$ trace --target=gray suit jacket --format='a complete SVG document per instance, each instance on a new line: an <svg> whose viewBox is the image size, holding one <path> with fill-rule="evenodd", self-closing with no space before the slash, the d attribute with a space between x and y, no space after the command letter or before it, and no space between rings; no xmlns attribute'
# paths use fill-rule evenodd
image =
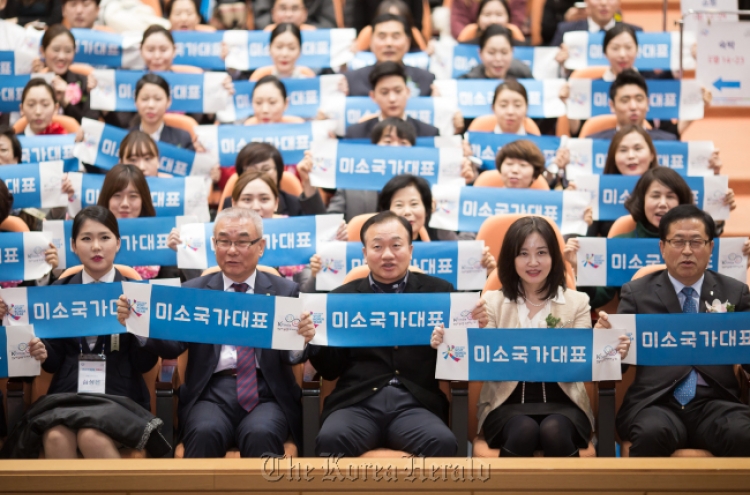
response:
<svg viewBox="0 0 750 495"><path fill-rule="evenodd" d="M338 189L331 199L327 208L327 213L343 213L345 221L348 223L352 218L358 215L377 212L378 206L378 192L370 190Z"/></svg>
<svg viewBox="0 0 750 495"><path fill-rule="evenodd" d="M332 0L305 0L305 5L308 11L308 17L306 23L322 29L329 29L336 28L336 19ZM253 9L256 29L263 29L272 23L271 15L271 11L273 4L273 0L253 0Z"/></svg>

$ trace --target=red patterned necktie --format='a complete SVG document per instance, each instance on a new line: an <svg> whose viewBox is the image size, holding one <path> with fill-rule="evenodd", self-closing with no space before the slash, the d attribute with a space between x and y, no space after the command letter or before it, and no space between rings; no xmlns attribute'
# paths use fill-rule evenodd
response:
<svg viewBox="0 0 750 495"><path fill-rule="evenodd" d="M248 412L252 411L259 403L258 395L256 365L255 350L253 347L237 346L237 382L236 380L238 403ZM231 287L237 292L247 292L249 285L245 283L233 283Z"/></svg>

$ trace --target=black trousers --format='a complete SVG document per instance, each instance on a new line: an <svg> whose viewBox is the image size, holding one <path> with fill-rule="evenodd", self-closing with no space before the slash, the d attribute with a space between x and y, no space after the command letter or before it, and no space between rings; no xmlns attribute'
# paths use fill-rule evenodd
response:
<svg viewBox="0 0 750 495"><path fill-rule="evenodd" d="M284 444L290 433L286 418L281 408L276 401L259 372L258 378L259 404L249 413L238 403L236 389L236 378L231 376L213 376L200 398L191 409L183 427L183 441L185 449L185 458L209 458L224 457L228 449L234 446L238 447L241 457L260 457L267 454L284 455Z"/></svg>
<svg viewBox="0 0 750 495"><path fill-rule="evenodd" d="M328 416L322 426L316 441L316 454L320 456L339 455L350 457L359 456L368 451L380 448L387 448L402 451L419 456L442 457L456 456L457 442L452 432L440 418L422 406L407 389L400 386L386 386L375 394L356 405L337 410Z"/></svg>
<svg viewBox="0 0 750 495"><path fill-rule="evenodd" d="M707 450L717 457L750 457L750 407L740 403L721 400L711 388L698 386L696 392L696 397L683 408L670 392L657 403L645 408L638 413L625 436L632 442L630 457L668 457L677 449L691 448Z"/></svg>

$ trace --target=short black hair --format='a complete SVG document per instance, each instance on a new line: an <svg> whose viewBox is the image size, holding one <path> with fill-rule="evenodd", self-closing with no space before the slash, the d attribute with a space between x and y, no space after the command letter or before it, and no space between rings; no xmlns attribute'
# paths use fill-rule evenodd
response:
<svg viewBox="0 0 750 495"><path fill-rule="evenodd" d="M8 188L4 180L0 180L0 223L7 219L10 214L12 210L13 202L13 196L8 189Z"/></svg>
<svg viewBox="0 0 750 495"><path fill-rule="evenodd" d="M173 8L173 7L177 0L172 0L165 2L164 13L164 18L170 18ZM200 10L199 1L194 0L190 0L195 7L196 11L202 22L204 20L202 14L201 16Z"/></svg>
<svg viewBox="0 0 750 495"><path fill-rule="evenodd" d="M411 246L412 242L413 231L411 225L408 220L396 214L389 210L385 210L378 213L368 219L363 225L360 232L360 239L363 245L366 245L365 238L366 232L371 226L384 223L391 221L398 221L406 229L408 242Z"/></svg>
<svg viewBox="0 0 750 495"><path fill-rule="evenodd" d="M509 45L513 46L512 34L509 29L503 26L496 24L492 24L483 32L479 38L480 51L484 49L485 46L489 39L495 36L501 36L506 38L509 44Z"/></svg>
<svg viewBox="0 0 750 495"><path fill-rule="evenodd" d="M403 27L404 32L407 37L411 39L411 32L408 21L404 17L397 15L389 13L385 13L377 16L373 20L371 25L374 34L376 26L383 23L394 21L399 22Z"/></svg>
<svg viewBox="0 0 750 495"><path fill-rule="evenodd" d="M705 227L706 234L711 242L716 236L716 226L714 220L710 215L693 204L684 204L671 209L661 218L659 229L659 236L661 241L666 241L669 230L672 224L681 220L692 219L697 219L702 221Z"/></svg>
<svg viewBox="0 0 750 495"><path fill-rule="evenodd" d="M25 86L22 92L22 105L25 101L28 93L32 88L37 87L43 87L50 93L53 103L57 103L55 92L51 85L44 79L40 77L36 77L29 80Z"/></svg>
<svg viewBox="0 0 750 495"><path fill-rule="evenodd" d="M162 33L174 46L174 39L170 31L164 27L157 24L153 24L148 27L144 32L141 43L142 46L151 35Z"/></svg>
<svg viewBox="0 0 750 495"><path fill-rule="evenodd" d="M394 195L400 190L412 186L416 188L421 198L425 211L425 227L429 225L432 209L432 197L430 184L424 178L408 174L402 174L394 177L388 181L381 191L378 203L378 211L386 211L390 210L392 200Z"/></svg>
<svg viewBox="0 0 750 495"><path fill-rule="evenodd" d="M634 29L630 26L624 23L618 23L613 27L606 31L603 41L602 47L602 51L606 54L606 50L608 45L612 40L614 38L622 33L626 33L630 34L635 43L636 47L638 47L638 41Z"/></svg>
<svg viewBox="0 0 750 495"><path fill-rule="evenodd" d="M137 99L138 95L143 88L147 84L153 84L159 87L165 91L167 98L171 98L171 95L169 83L161 76L157 74L151 73L147 73L140 78L137 82L135 88L135 98Z"/></svg>
<svg viewBox="0 0 750 495"><path fill-rule="evenodd" d="M528 97L526 88L522 84L512 77L508 77L501 83L496 87L492 102L493 107L501 92L506 89L512 91L519 93L523 98L528 107Z"/></svg>
<svg viewBox="0 0 750 495"><path fill-rule="evenodd" d="M619 73L612 84L611 83L609 94L610 100L614 101L618 90L627 85L635 85L642 89L648 97L648 88L645 80L642 75L633 69L626 69Z"/></svg>
<svg viewBox="0 0 750 495"><path fill-rule="evenodd" d="M22 148L20 143L13 128L9 126L0 126L0 136L6 136L10 141L13 154L13 157L20 161L22 157Z"/></svg>
<svg viewBox="0 0 750 495"><path fill-rule="evenodd" d="M277 174L277 186L280 182L285 168L282 156L276 147L270 143L258 142L251 142L244 146L237 155L235 163L235 169L238 176L242 176L245 171L246 167L258 164L269 159L273 159Z"/></svg>
<svg viewBox="0 0 750 495"><path fill-rule="evenodd" d="M368 77L372 89L374 90L380 79L391 76L396 76L402 78L406 84L407 78L404 64L392 61L377 62L373 67L373 68Z"/></svg>
<svg viewBox="0 0 750 495"><path fill-rule="evenodd" d="M644 204L647 192L652 183L657 181L670 189L677 196L680 205L693 203L693 196L690 188L684 179L675 171L667 167L661 167L659 166L648 170L641 176L628 199L624 203L625 208L629 211L634 220L655 231L656 226L650 225L646 217Z"/></svg>
<svg viewBox="0 0 750 495"><path fill-rule="evenodd" d="M273 75L266 75L258 80L255 84L251 92L251 101L257 88L265 84L271 84L275 86L280 92L285 101L287 97L287 92L284 84L277 76Z"/></svg>
<svg viewBox="0 0 750 495"><path fill-rule="evenodd" d="M76 42L74 37L70 30L61 24L56 24L49 27L45 32L42 38L41 43L42 49L46 50L55 38L61 35L66 35L72 42L75 47Z"/></svg>
<svg viewBox="0 0 750 495"><path fill-rule="evenodd" d="M511 301L516 301L519 297L526 298L520 277L516 270L515 261L528 237L534 233L538 233L546 243L551 259L551 269L543 286L538 290L537 295L543 299L554 298L560 286L565 291L565 266L556 231L545 218L531 215L516 220L509 228L504 238L499 254L497 272L501 283L504 296Z"/></svg>
<svg viewBox="0 0 750 495"><path fill-rule="evenodd" d="M72 240L74 243L84 223L88 220L92 220L101 224L108 228L114 234L117 239L120 239L119 227L116 217L109 209L102 206L92 205L81 210L74 218L72 228Z"/></svg>
<svg viewBox="0 0 750 495"><path fill-rule="evenodd" d="M278 23L271 33L269 44L272 44L275 39L282 34L286 32L291 32L297 39L301 48L302 44L301 31L295 24L291 23Z"/></svg>
<svg viewBox="0 0 750 495"><path fill-rule="evenodd" d="M403 119L396 117L389 117L378 122L372 130L370 136L372 144L377 144L383 136L389 129L394 128L398 137L409 141L413 147L416 143L416 132L413 126Z"/></svg>

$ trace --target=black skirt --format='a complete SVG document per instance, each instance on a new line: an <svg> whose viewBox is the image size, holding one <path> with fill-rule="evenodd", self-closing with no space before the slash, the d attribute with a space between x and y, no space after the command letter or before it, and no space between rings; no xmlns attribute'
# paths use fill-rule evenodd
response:
<svg viewBox="0 0 750 495"><path fill-rule="evenodd" d="M513 392L503 404L489 413L482 426L485 438L490 448L500 448L501 433L507 421L516 416L525 415L537 419L553 414L563 415L573 423L576 433L574 440L575 445L582 449L588 447L592 431L591 424L585 412L580 409L564 392L557 382L545 382L546 402L542 390L542 384L537 382L526 382L524 402L522 403L523 382L519 382Z"/></svg>
<svg viewBox="0 0 750 495"><path fill-rule="evenodd" d="M172 448L160 432L163 421L129 398L115 395L81 393L59 393L42 397L31 407L11 433L0 453L0 458L38 458L44 432L55 426L62 425L74 430L85 428L97 429L125 447L141 450L145 449L152 457L164 457Z"/></svg>

